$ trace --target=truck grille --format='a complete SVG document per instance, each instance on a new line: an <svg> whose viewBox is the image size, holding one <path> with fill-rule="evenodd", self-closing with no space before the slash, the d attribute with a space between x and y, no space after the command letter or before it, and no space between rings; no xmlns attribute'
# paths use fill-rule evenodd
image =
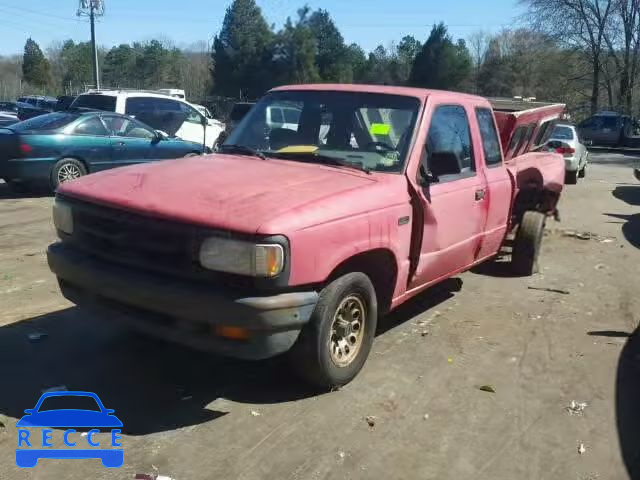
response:
<svg viewBox="0 0 640 480"><path fill-rule="evenodd" d="M229 286L242 287L251 287L252 280L242 276L213 272L202 268L198 261L199 244L205 236L217 236L232 237L231 232L215 231L144 216L109 208L64 199L74 206L74 232L68 241L97 257L116 263L129 265L146 270L156 271L193 279L214 280Z"/></svg>

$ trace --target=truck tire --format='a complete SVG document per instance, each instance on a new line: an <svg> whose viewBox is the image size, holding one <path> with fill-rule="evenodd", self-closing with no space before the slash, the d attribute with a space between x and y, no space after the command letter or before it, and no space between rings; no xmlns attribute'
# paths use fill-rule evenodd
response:
<svg viewBox="0 0 640 480"><path fill-rule="evenodd" d="M353 380L362 368L368 356L374 340L377 324L377 301L374 288L369 278L364 273L349 273L333 281L321 291L318 302L307 325L303 329L290 354L293 369L305 382L322 389L328 389L346 384Z"/></svg>
<svg viewBox="0 0 640 480"><path fill-rule="evenodd" d="M518 228L514 242L512 254L512 267L515 274L522 276L529 276L538 272L538 259L541 246L546 219L545 214L535 211L526 211Z"/></svg>
<svg viewBox="0 0 640 480"><path fill-rule="evenodd" d="M577 184L578 178L578 172L576 171L567 171L565 175L565 183L569 185L573 185Z"/></svg>
<svg viewBox="0 0 640 480"><path fill-rule="evenodd" d="M78 178L87 174L87 170L84 164L80 161L74 158L63 158L55 164L51 172L50 182L52 190L55 191L61 183Z"/></svg>

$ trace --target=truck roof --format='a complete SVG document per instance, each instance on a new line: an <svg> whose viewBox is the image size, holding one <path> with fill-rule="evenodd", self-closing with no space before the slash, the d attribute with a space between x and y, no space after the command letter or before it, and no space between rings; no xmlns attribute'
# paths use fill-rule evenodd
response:
<svg viewBox="0 0 640 480"><path fill-rule="evenodd" d="M382 85L358 84L305 84L301 85L290 85L278 87L270 91L328 91L359 92L385 94L410 96L422 99L434 95L455 95L462 99L471 100L481 103L487 103L487 99L483 97L459 92L409 87Z"/></svg>

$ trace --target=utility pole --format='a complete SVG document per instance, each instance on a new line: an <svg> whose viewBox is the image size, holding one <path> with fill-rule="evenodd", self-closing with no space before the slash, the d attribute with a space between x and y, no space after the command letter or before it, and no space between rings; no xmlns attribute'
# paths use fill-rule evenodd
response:
<svg viewBox="0 0 640 480"><path fill-rule="evenodd" d="M104 15L104 0L79 0L79 6L77 14L79 16L88 16L90 20L91 34L92 53L93 73L93 77L95 88L100 88L100 84L98 60L97 49L95 34L95 18Z"/></svg>

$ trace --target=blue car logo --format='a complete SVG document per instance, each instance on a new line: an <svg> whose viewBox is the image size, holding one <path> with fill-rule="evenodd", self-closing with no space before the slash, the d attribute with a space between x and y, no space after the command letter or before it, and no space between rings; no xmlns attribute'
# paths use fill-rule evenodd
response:
<svg viewBox="0 0 640 480"><path fill-rule="evenodd" d="M123 448L99 448L101 443L94 439L94 435L100 433L99 427L111 430L111 447L122 447L118 441L121 437L119 427L123 426L122 422L113 414L114 410L105 408L97 395L90 392L79 392L64 391L46 393L42 395L34 408L25 410L26 415L17 422L18 432L18 449L16 449L16 466L23 468L33 468L41 458L65 459L76 459L99 458L104 466L108 468L120 468L124 462ZM62 397L91 402L98 409L48 409L42 405L44 401L50 399L47 404L66 400ZM71 448L57 449L53 447L52 438L53 432L52 428L67 428L62 435L64 445ZM75 448L80 439L72 440L72 435L80 436L75 429L67 427L91 428L86 436L87 448ZM43 427L41 448L38 448L34 434L30 429L35 427Z"/></svg>

